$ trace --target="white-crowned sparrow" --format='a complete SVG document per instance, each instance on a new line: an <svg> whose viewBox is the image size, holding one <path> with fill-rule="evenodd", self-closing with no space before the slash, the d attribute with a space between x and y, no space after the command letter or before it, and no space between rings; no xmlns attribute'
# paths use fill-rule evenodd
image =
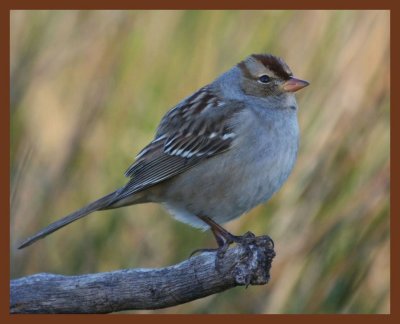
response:
<svg viewBox="0 0 400 324"><path fill-rule="evenodd" d="M297 118L297 105L294 92L307 86L308 82L294 78L289 68L283 60L271 55L251 55L212 82L185 99L173 108L163 117L153 141L138 154L135 161L125 173L130 179L126 185L53 223L22 243L19 248L25 247L66 225L95 211L110 209L146 202L155 202L163 204L178 220L199 228L211 228L219 246L223 247L239 239L218 225L238 217L259 204L268 200L282 185L288 177L294 165L298 151L299 133Z"/></svg>

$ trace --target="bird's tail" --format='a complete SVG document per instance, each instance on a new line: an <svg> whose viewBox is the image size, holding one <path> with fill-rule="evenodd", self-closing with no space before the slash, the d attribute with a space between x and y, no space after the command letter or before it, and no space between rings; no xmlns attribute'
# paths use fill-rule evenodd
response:
<svg viewBox="0 0 400 324"><path fill-rule="evenodd" d="M111 205L113 204L116 198L116 191L115 191L99 199L76 211L70 214L59 220L52 223L34 235L26 239L18 248L19 250L28 246L63 227L95 211L113 208Z"/></svg>

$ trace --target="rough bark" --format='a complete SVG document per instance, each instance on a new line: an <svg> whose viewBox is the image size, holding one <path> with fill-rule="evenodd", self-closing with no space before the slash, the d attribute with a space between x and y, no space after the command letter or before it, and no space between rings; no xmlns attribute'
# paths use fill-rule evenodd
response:
<svg viewBox="0 0 400 324"><path fill-rule="evenodd" d="M216 258L217 252L203 252L175 265L158 269L131 269L102 273L73 276L67 276L44 273L36 274L11 281L11 292L10 313L107 313L125 310L159 309L184 303L229 289L239 285L260 285L268 283L272 259L275 255L272 240L266 236L255 237L248 237L246 244L239 244L227 250L222 257Z"/></svg>

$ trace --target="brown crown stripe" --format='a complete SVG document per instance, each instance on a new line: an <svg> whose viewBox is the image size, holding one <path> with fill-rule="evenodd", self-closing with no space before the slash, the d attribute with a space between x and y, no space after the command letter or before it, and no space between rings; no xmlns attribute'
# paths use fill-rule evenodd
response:
<svg viewBox="0 0 400 324"><path fill-rule="evenodd" d="M273 71L276 76L284 80L289 79L292 75L292 73L285 70L283 67L287 65L279 58L272 55L266 54L254 54L250 56L260 62L267 68L272 71ZM246 59L238 64L238 66L241 70L244 76L251 79L257 79L257 76L252 75L248 69L246 63Z"/></svg>
<svg viewBox="0 0 400 324"><path fill-rule="evenodd" d="M277 76L285 80L285 79L289 79L291 77L291 73L289 73L284 69L285 63L279 58L272 55L264 54L253 54L252 57L259 61L266 67L274 72L276 76Z"/></svg>

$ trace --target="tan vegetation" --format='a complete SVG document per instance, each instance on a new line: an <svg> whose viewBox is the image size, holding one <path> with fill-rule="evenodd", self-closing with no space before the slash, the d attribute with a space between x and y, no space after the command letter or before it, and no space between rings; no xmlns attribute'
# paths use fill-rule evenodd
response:
<svg viewBox="0 0 400 324"><path fill-rule="evenodd" d="M298 162L293 173L281 191L268 203L226 226L232 233L241 234L251 229L256 235L269 234L275 241L277 255L272 266L272 280L268 286L238 288L194 302L157 312L168 313L389 313L389 254L390 110L389 13L385 11L13 11L11 17L11 272L13 278L38 272L76 274L139 267L161 267L186 258L194 249L215 246L212 236L176 222L159 206L150 204L97 213L66 228L22 251L15 249L19 242L49 223L124 184L123 173L143 146L149 142L162 115L176 103L251 53L269 52L283 57L298 77L310 81L311 85L298 94L300 123L302 138Z"/></svg>

